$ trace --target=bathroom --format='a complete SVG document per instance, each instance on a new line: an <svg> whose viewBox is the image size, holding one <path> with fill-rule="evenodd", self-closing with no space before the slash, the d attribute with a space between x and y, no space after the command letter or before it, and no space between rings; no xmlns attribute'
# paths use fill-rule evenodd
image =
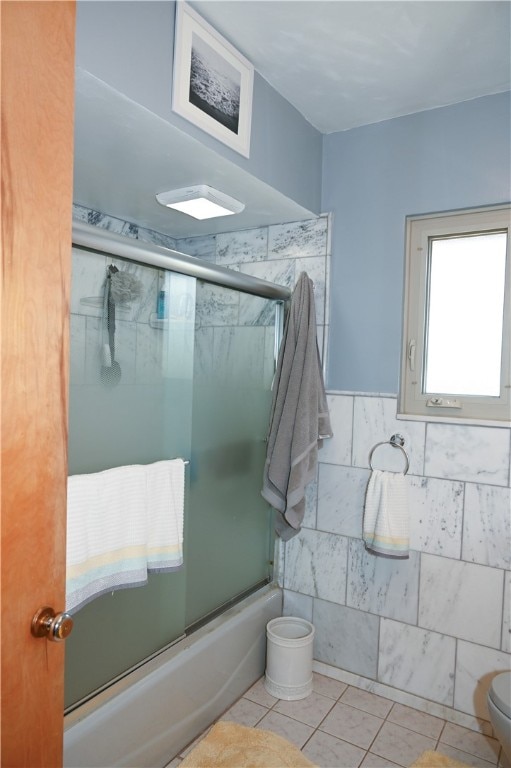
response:
<svg viewBox="0 0 511 768"><path fill-rule="evenodd" d="M318 480L310 490L302 534L281 548L284 612L312 620L316 628L315 672L402 703L475 731L487 720L485 678L510 666L510 583L509 534L510 432L508 427L396 419L402 318L404 223L407 215L499 204L509 201L509 92L496 93L322 136L261 78L256 76L251 157L244 160L175 116L174 122L229 160L320 217L300 217L193 237L181 234L178 250L290 287L303 268L315 282L320 345L327 364L327 389L334 434L319 454ZM77 63L85 72L161 118L169 120L171 101L164 97L172 64L172 3L90 3L78 8ZM361 542L361 519L370 448L396 432L403 434L410 459L411 555L406 563L370 558ZM74 220L93 220L117 232L143 230L121 194L113 204L106 182L101 205L74 195ZM253 262L247 263L246 244L252 244ZM137 157L128 160L136 174Z"/></svg>

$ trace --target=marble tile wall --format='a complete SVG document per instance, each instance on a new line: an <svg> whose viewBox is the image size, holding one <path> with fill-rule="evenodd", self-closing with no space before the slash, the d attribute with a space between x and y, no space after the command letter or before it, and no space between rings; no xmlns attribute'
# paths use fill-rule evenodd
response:
<svg viewBox="0 0 511 768"><path fill-rule="evenodd" d="M292 289L302 271L306 271L314 283L318 340L324 361L326 356L327 295L329 243L328 234L328 216L323 216L313 220L256 228L248 230L201 237L180 239L176 241L176 248L182 252ZM269 325L273 323L273 310L267 302L240 293L239 300L239 325ZM216 324L213 318L211 324Z"/></svg>
<svg viewBox="0 0 511 768"><path fill-rule="evenodd" d="M320 452L316 496L309 499L304 532L285 544L283 582L285 590L285 612L309 619L316 625L315 669L429 712L474 729L487 730L486 692L493 674L511 668L510 604L511 596L511 552L510 449L511 429L396 420L396 397L333 392L328 394L334 436ZM370 474L368 456L372 446L398 432L404 436L409 457L410 559L394 560L370 555L362 542L362 521L365 492ZM403 455L390 446L382 446L373 455L373 467L398 471L403 468Z"/></svg>

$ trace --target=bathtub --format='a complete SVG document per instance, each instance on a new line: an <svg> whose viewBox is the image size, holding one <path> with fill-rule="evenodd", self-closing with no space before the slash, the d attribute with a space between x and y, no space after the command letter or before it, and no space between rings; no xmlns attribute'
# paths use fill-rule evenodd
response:
<svg viewBox="0 0 511 768"><path fill-rule="evenodd" d="M266 645L265 627L268 621L282 614L282 592L276 585L268 585L231 608L189 636L180 641L65 717L64 746L64 767L69 768L112 768L116 766L143 768L163 767L184 747L196 737L230 706L264 673Z"/></svg>

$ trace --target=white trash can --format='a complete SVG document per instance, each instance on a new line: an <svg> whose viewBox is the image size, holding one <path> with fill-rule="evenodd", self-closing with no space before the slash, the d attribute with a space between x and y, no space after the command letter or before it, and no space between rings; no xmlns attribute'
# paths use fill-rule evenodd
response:
<svg viewBox="0 0 511 768"><path fill-rule="evenodd" d="M268 622L266 629L267 641L267 650L266 671L264 685L267 692L277 698L285 700L298 700L306 697L312 692L313 682L312 671L314 627L311 623L303 619L295 617L278 617Z"/></svg>

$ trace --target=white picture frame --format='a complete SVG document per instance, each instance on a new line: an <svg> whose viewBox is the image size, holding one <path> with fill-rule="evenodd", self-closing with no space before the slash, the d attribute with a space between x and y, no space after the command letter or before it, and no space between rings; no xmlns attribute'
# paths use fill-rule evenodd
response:
<svg viewBox="0 0 511 768"><path fill-rule="evenodd" d="M222 36L186 3L179 0L176 4L172 108L175 112L234 150L248 158L250 153L250 143L254 69L251 63L243 56Z"/></svg>

